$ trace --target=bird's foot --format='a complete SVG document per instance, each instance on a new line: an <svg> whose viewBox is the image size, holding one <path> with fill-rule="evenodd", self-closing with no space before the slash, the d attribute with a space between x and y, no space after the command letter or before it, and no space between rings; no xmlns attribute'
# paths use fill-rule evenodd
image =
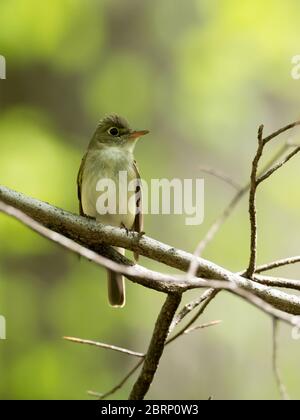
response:
<svg viewBox="0 0 300 420"><path fill-rule="evenodd" d="M124 230L125 228L126 234L128 237L129 235L130 230L126 227L124 223L121 223L121 226Z"/></svg>

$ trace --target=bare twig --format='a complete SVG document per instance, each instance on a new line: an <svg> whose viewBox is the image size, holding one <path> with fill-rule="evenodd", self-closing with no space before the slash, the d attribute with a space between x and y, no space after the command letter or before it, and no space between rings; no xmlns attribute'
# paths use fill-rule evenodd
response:
<svg viewBox="0 0 300 420"><path fill-rule="evenodd" d="M235 189L239 191L242 187L233 179L229 176L223 172L219 170L205 166L200 166L200 171L201 171L222 180L229 185Z"/></svg>
<svg viewBox="0 0 300 420"><path fill-rule="evenodd" d="M133 351L123 348L108 344L94 341L71 337L63 337L65 340L76 343L93 346L97 347L111 350L116 351L122 353L140 358L144 358L145 354Z"/></svg>
<svg viewBox="0 0 300 420"><path fill-rule="evenodd" d="M283 321L289 325L296 326L300 326L300 316L292 316L284 312L280 311L276 309L271 305L267 303L262 299L244 290L239 288L240 289L231 290L231 294L232 293L244 299L271 316Z"/></svg>
<svg viewBox="0 0 300 420"><path fill-rule="evenodd" d="M92 397L99 398L97 399L102 399L102 395L104 394L101 394L95 391L90 390L86 392L88 393L87 394Z"/></svg>
<svg viewBox="0 0 300 420"><path fill-rule="evenodd" d="M122 380L122 381L110 390L104 394L95 393L95 392L90 393L90 395L97 397L100 399L104 399L118 391L136 371L140 367L144 360L140 360L135 366ZM204 293L201 297L194 301L194 308L202 302L209 298L213 292L215 293L214 289L210 289ZM189 308L187 304L183 309L181 316L178 313L178 322L172 327L175 328L179 321L180 323L186 314L187 315L192 309L192 304ZM176 337L170 341L166 341L165 345L169 344L174 341ZM202 326L203 328L210 326L211 325L205 324L207 325ZM169 328L169 335L171 331L171 327ZM183 334L186 333L186 329L184 329ZM170 324L173 325L174 321ZM198 314L197 318L200 316ZM195 317L194 321L197 319ZM178 334L177 338L180 336ZM196 329L197 327L193 327Z"/></svg>
<svg viewBox="0 0 300 420"><path fill-rule="evenodd" d="M273 174L285 164L297 154L300 152L300 146L299 146L290 153L280 162L269 170L264 174L260 176L257 180L257 184L259 185L260 183L264 181L268 178Z"/></svg>
<svg viewBox="0 0 300 420"><path fill-rule="evenodd" d="M116 392L121 388L123 387L123 386L137 370L141 365L143 362L143 360L140 360L134 367L123 379L121 379L123 380L110 390L104 394L94 393L96 392L91 391L88 393L92 396L94 396L100 399L104 399L110 396ZM165 345L170 344L173 340L169 341L167 341ZM206 298L204 292L203 296L203 300L207 299L208 295ZM183 333L186 333L186 330L184 329ZM184 318L180 318L181 321ZM214 289L209 289L212 290ZM204 325L203 328L205 327ZM169 332L170 334L170 329ZM176 338L175 336L174 339Z"/></svg>
<svg viewBox="0 0 300 420"><path fill-rule="evenodd" d="M269 287L276 287L289 289L296 290L300 291L300 280L290 279L278 277L265 276L257 275L255 274L253 278L255 282L256 281L261 284L265 285Z"/></svg>
<svg viewBox="0 0 300 420"><path fill-rule="evenodd" d="M174 318L171 325L169 331L169 335L174 329L186 316L203 302L207 299L208 299L215 293L214 289L210 289L206 291L201 295L201 296L186 304L181 310Z"/></svg>
<svg viewBox="0 0 300 420"><path fill-rule="evenodd" d="M129 397L130 400L139 400L143 399L149 388L152 382L165 346L166 341L171 323L181 300L181 294L169 294L161 310L156 323L152 337L144 362L140 375L134 385Z"/></svg>
<svg viewBox="0 0 300 420"><path fill-rule="evenodd" d="M215 221L212 225L207 233L204 237L199 243L194 253L194 257L189 267L188 274L193 276L197 271L199 265L198 262L198 257L201 256L204 250L213 239L221 227L232 213L236 206L248 190L248 186L245 188L240 190L234 197L229 204L222 213Z"/></svg>
<svg viewBox="0 0 300 420"><path fill-rule="evenodd" d="M300 121L295 121L297 122L294 122L285 126L286 127L281 128L278 130L274 132L265 138L264 139L264 144L266 144L270 141L276 137L277 137L282 134L300 125Z"/></svg>
<svg viewBox="0 0 300 420"><path fill-rule="evenodd" d="M99 400L103 400L107 398L115 393L124 386L125 383L129 380L142 364L143 363L143 359L141 359L129 372L118 384L111 389L105 393L103 393L103 394L92 391L88 391L88 394L95 397L101 399Z"/></svg>
<svg viewBox="0 0 300 420"><path fill-rule="evenodd" d="M194 323L204 312L213 299L215 298L219 291L217 290L211 290L211 289L208 291L208 295L200 308L191 320L181 329L173 336L166 341L166 345L170 344L172 342L185 333Z"/></svg>
<svg viewBox="0 0 300 420"><path fill-rule="evenodd" d="M250 182L238 191L228 205L220 215L211 226L207 233L204 237L199 243L194 253L194 257L201 256L203 252L212 240L226 221L231 215L237 205L250 189ZM283 155L292 145L287 142L278 150L270 160L262 169L259 173L259 176L265 173L275 163L280 159ZM189 270L189 274L192 275L197 271L197 261L196 259L192 261Z"/></svg>
<svg viewBox="0 0 300 420"><path fill-rule="evenodd" d="M282 399L285 400L290 400L290 398L288 394L285 386L283 382L282 381L280 371L278 365L278 359L277 361L278 355L278 320L275 318L273 318L273 355L272 359L273 363L273 370L277 385Z"/></svg>
<svg viewBox="0 0 300 420"><path fill-rule="evenodd" d="M250 243L250 258L248 268L245 275L249 278L252 278L253 274L255 271L256 263L257 241L257 226L256 203L257 179L258 168L259 162L262 156L265 143L263 139L263 132L264 126L260 125L258 132L258 148L252 163L252 168L250 182L249 205L249 214L251 231L250 234L251 238Z"/></svg>
<svg viewBox="0 0 300 420"><path fill-rule="evenodd" d="M189 334L195 331L200 329L204 329L221 324L223 322L220 320L215 320L217 321L212 321L208 323L196 326L190 328L185 330L184 334Z"/></svg>
<svg viewBox="0 0 300 420"><path fill-rule="evenodd" d="M247 278L252 278L255 272L256 268L257 242L257 226L256 203L256 194L258 186L267 179L285 164L300 151L300 147L298 146L281 161L260 176L258 176L258 168L260 160L263 154L264 148L268 142L283 133L300 124L299 121L288 125L265 138L263 138L264 125L260 125L258 132L258 144L257 151L252 164L252 168L250 182L249 205L249 212L251 236L250 245L250 259L246 274Z"/></svg>
<svg viewBox="0 0 300 420"><path fill-rule="evenodd" d="M251 303L258 308L269 315L273 318L280 319L289 325L296 326L300 327L300 317L295 317L277 310L263 300L252 294L244 290L238 288L232 284L225 284L219 281L212 281L213 286L222 288L242 298ZM206 299L196 315L192 318L186 326L175 335L165 342L165 346L169 344L181 336L185 334L189 330L191 326L199 317L202 314L218 292L218 290L214 290L215 295L210 297L210 299ZM114 393L122 387L126 382L135 372L139 368L143 362L141 359L135 366L125 377L120 383L111 390L104 394L100 394L94 393L95 397L101 395L101 399L106 398Z"/></svg>
<svg viewBox="0 0 300 420"><path fill-rule="evenodd" d="M293 256L295 257L290 257L271 262L257 267L255 273L260 273L271 270L281 267L293 264L299 263L300 261L300 256Z"/></svg>

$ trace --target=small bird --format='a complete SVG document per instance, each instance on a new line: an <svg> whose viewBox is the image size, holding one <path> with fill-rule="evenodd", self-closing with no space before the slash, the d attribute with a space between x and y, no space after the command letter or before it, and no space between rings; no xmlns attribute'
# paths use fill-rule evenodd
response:
<svg viewBox="0 0 300 420"><path fill-rule="evenodd" d="M81 215L91 217L104 224L125 228L127 231L132 230L141 233L143 229L143 217L141 209L141 180L133 153L137 140L142 136L149 134L149 130L133 131L125 119L117 115L109 115L101 120L89 144L87 151L82 160L77 179L79 210ZM123 307L125 303L125 285L123 276L108 270L108 293L109 303L114 307ZM97 190L97 183L104 179L112 180L116 186L116 192L115 197L108 197L115 205L116 212L109 212L109 206L99 209L98 199L100 194ZM133 192L128 192L128 185L130 181L134 183L136 199L132 200ZM127 183L119 182L119 172L126 173ZM124 255L125 250L121 248L115 248ZM123 196L127 203L120 202ZM127 213L123 211L125 205Z"/></svg>

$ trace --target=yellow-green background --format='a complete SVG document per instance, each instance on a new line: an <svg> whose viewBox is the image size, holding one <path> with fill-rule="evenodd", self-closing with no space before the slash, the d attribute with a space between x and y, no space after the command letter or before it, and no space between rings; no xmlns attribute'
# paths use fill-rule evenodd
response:
<svg viewBox="0 0 300 420"><path fill-rule="evenodd" d="M242 184L247 180L256 143L257 125L265 123L267 133L298 118L300 82L291 78L291 57L300 53L300 3L296 0L245 0L88 0L0 0L0 53L7 59L7 80L0 80L0 183L71 211L77 211L75 180L82 154L99 119L106 113L117 112L127 117L135 128L149 128L152 132L137 145L136 156L143 178L201 178L199 167L204 164L224 170ZM68 335L103 341L141 351L146 349L154 322L164 296L136 285L128 284L127 305L124 310L114 310L107 306L105 271L83 261L32 233L21 225L0 215L0 313L7 318L7 341L0 341L0 397L11 399L88 398L86 390L106 391L127 373L135 361L128 356L64 342L61 337ZM209 308L201 321L224 320L220 326L185 336L167 348L148 398L188 399L192 398L253 399L278 398L271 367L271 320L239 299L223 294ZM299 180L299 160L295 159L262 188L258 199L259 235L259 263L299 253L300 203ZM190 252L232 196L233 189L206 175L205 223L197 227L186 227L181 216L146 216L146 229L149 235ZM206 250L204 256L232 270L244 269L248 259L249 233L246 199ZM299 356L300 342L292 341L290 329L283 326L280 337L280 365L284 379L293 398L300 398ZM281 270L284 275L300 278L299 267ZM115 397L126 398L132 385L130 381ZM142 258L144 265L169 270ZM267 151L271 154L284 139L280 138ZM184 297L189 300L200 292L191 292Z"/></svg>

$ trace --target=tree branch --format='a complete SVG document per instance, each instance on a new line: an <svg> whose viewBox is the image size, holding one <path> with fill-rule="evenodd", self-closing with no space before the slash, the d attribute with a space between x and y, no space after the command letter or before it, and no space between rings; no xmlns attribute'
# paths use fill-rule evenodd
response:
<svg viewBox="0 0 300 420"><path fill-rule="evenodd" d="M127 265L133 265L131 261L112 250L107 255L107 245L122 247L172 267L186 271L195 257L187 252L180 250L148 237L132 232L128 234L122 229L97 223L93 220L70 213L38 200L33 199L4 187L0 187L0 201L21 210L42 225L73 240L90 249L103 253L116 262ZM223 280L228 281L255 294L279 310L295 315L300 315L300 297L282 292L262 285L233 273L214 263L199 257L197 275L206 279ZM166 293L182 292L189 289L200 287L206 287L203 281L191 278L170 276L159 273L161 281L157 279L157 273L140 266L136 265L132 268L139 271L139 275L135 276L133 271L129 274L125 272L126 267L122 269L127 277L132 281L155 290ZM116 265L113 270L119 270ZM5 211L2 205L1 211Z"/></svg>
<svg viewBox="0 0 300 420"><path fill-rule="evenodd" d="M208 306L211 302L215 298L219 291L214 289L211 293L210 290L207 292L210 292L208 296L204 301L201 307L188 323L173 336L167 340L166 344L169 344L185 333L204 312Z"/></svg>
<svg viewBox="0 0 300 420"><path fill-rule="evenodd" d="M100 399L101 400L103 400L107 398L115 393L120 389L123 387L123 386L131 377L138 369L142 364L143 363L143 359L141 359L129 372L118 384L111 389L105 393L102 394L94 392L95 391L88 391L88 394L94 397L96 397Z"/></svg>
<svg viewBox="0 0 300 420"><path fill-rule="evenodd" d="M258 176L257 183L258 185L264 181L268 178L278 170L290 160L297 154L298 154L300 150L300 146L298 146L284 158L281 162L277 163L274 167L270 168L267 172L259 177Z"/></svg>
<svg viewBox="0 0 300 420"><path fill-rule="evenodd" d="M140 353L130 350L116 346L104 343L88 340L72 337L62 337L66 340L71 342L85 345L94 346L100 348L108 349L114 351L140 358L144 358L145 354L144 353Z"/></svg>
<svg viewBox="0 0 300 420"><path fill-rule="evenodd" d="M206 291L201 295L201 296L186 304L181 310L174 318L170 327L170 329L169 333L171 333L178 324L183 321L183 319L202 303L208 299L213 295L214 295L215 290L214 289L210 289Z"/></svg>
<svg viewBox="0 0 300 420"><path fill-rule="evenodd" d="M246 275L248 278L252 278L256 265L257 241L257 226L256 203L256 193L258 184L257 181L257 175L259 162L262 156L265 143L264 144L263 137L263 132L264 126L260 125L258 132L258 146L257 151L252 163L252 168L250 182L249 205L249 214L251 231L250 250L250 259Z"/></svg>
<svg viewBox="0 0 300 420"><path fill-rule="evenodd" d="M265 285L269 287L276 287L289 289L296 290L300 291L300 280L289 279L277 277L254 275L254 280L261 284Z"/></svg>
<svg viewBox="0 0 300 420"><path fill-rule="evenodd" d="M272 332L273 356L272 354L273 370L274 374L282 400L290 400L290 398L288 394L285 386L283 382L282 381L280 371L278 365L278 320L275 318L273 318L272 323Z"/></svg>
<svg viewBox="0 0 300 420"><path fill-rule="evenodd" d="M265 138L263 138L264 125L261 125L258 130L258 144L257 151L252 164L252 168L250 180L249 207L250 226L251 230L250 251L250 258L248 267L246 271L246 277L252 279L256 269L257 241L257 226L256 203L256 194L258 186L267 179L297 154L300 150L300 146L297 147L280 162L259 176L258 171L259 163L265 147L272 139L296 126L300 124L300 120L296 122L288 125Z"/></svg>
<svg viewBox="0 0 300 420"><path fill-rule="evenodd" d="M156 323L149 348L146 355L142 370L137 380L134 385L129 398L131 400L142 400L148 391L158 367L159 362L163 352L171 323L181 300L181 294L169 294L161 310Z"/></svg>
<svg viewBox="0 0 300 420"><path fill-rule="evenodd" d="M220 325L223 322L220 320L215 320L217 321L212 321L208 323L203 324L192 327L185 330L184 334L189 334L195 331L208 328L214 326Z"/></svg>
<svg viewBox="0 0 300 420"><path fill-rule="evenodd" d="M209 167L205 166L200 166L200 171L206 173L215 177L222 180L223 181L238 191L241 190L242 187L233 179L229 176L223 172L214 168Z"/></svg>
<svg viewBox="0 0 300 420"><path fill-rule="evenodd" d="M257 267L255 272L257 273L261 273L265 271L267 271L281 267L292 264L295 264L300 262L300 256L296 256L294 257L290 257L271 262Z"/></svg>
<svg viewBox="0 0 300 420"><path fill-rule="evenodd" d="M250 182L243 187L241 187L237 192L227 206L214 222L204 237L199 243L194 254L196 257L201 256L205 249L214 238L222 226L231 215L235 209L237 205L250 189L251 184ZM259 173L259 177L270 169L270 167L280 159L288 149L290 149L293 145L288 142L286 142L274 155L262 169ZM197 268L197 260L195 259L192 263L190 267L189 272L191 274L195 273Z"/></svg>

